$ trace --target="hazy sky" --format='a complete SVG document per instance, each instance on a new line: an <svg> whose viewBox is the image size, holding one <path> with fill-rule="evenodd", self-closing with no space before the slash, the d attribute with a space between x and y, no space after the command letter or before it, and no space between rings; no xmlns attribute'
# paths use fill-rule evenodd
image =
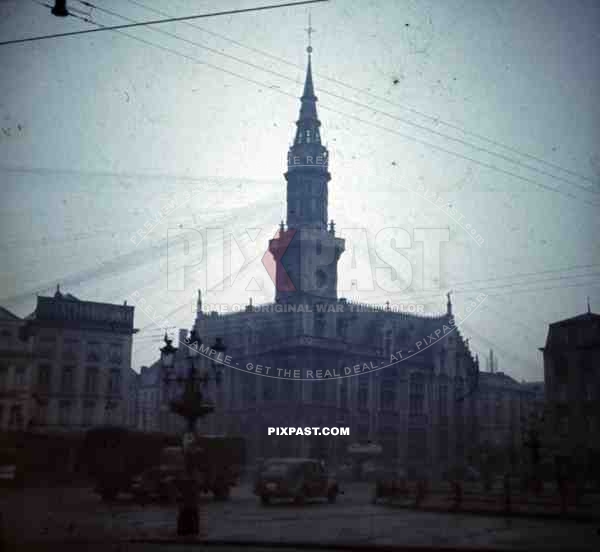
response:
<svg viewBox="0 0 600 552"><path fill-rule="evenodd" d="M416 285L401 297L380 290L352 292L366 302L422 302L430 313L444 310L446 290L455 288L454 302L458 310L481 289L490 295L462 329L479 355L494 347L500 369L518 378L544 378L538 347L543 345L549 322L584 312L588 294L594 311L600 311L600 153L600 4L595 1L470 1L335 0L312 7L314 76L323 136L330 150L329 214L339 230L365 227L370 243L381 228L450 228L450 241L442 249L440 290L424 294ZM62 289L86 300L120 302L136 291L176 326L191 327L197 287L207 289L202 265L187 268L182 292L167 289L168 258L167 228L223 228L226 235L232 233L246 260L262 255L284 212L286 155L298 113L306 56L306 6L172 24L117 33L107 32L0 47L0 225L0 304L23 316L34 310L36 293L49 294L60 281ZM55 18L33 1L0 0L0 40L87 28L83 21ZM176 16L268 4L267 0L219 1L97 0L100 7L139 21L162 17L143 6ZM264 279L262 291L247 291L252 275L265 276L258 261L244 269L234 284L205 294L209 303L270 302L274 286ZM137 308L134 368L157 358L161 331ZM415 192L424 188L457 210L484 240L480 246L448 215ZM195 195L171 213L137 246L131 237L169 203L182 201L186 193ZM121 18L94 9L92 19L104 25L125 23ZM410 251L418 274L420 249ZM90 13L81 3L70 0L69 6ZM201 238L191 230L191 245Z"/></svg>

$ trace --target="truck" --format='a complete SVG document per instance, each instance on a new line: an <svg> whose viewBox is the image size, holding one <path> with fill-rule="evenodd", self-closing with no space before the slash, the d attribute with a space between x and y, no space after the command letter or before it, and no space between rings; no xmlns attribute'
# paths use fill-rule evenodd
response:
<svg viewBox="0 0 600 552"><path fill-rule="evenodd" d="M192 472L202 491L212 492L217 500L229 497L230 488L237 483L245 457L244 439L238 437L222 436L197 436L184 456L181 440L178 436L143 432L124 428L103 426L87 431L81 453L81 461L94 484L95 490L105 500L113 500L121 493L132 494L141 501L158 497L164 499L176 498L178 486L188 473ZM187 467L185 460L191 463Z"/></svg>
<svg viewBox="0 0 600 552"><path fill-rule="evenodd" d="M237 437L219 436L198 436L185 450L180 446L164 448L161 452L160 461L134 478L132 485L132 493L139 502L145 502L157 499L174 501L181 493L182 485L186 485L191 476L195 482L199 492L213 493L215 500L225 500L229 497L231 488L238 484L245 459L245 448L243 439Z"/></svg>
<svg viewBox="0 0 600 552"><path fill-rule="evenodd" d="M109 426L100 426L88 430L85 435L79 456L80 465L94 485L94 490L105 500L113 500L121 493L130 491L132 479L138 474L158 462L161 450L166 446L177 444L176 437L159 433L142 432L121 427Z"/></svg>

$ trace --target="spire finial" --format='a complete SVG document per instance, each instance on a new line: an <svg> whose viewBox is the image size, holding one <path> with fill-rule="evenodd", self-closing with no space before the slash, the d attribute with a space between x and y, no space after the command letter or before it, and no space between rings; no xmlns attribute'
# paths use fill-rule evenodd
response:
<svg viewBox="0 0 600 552"><path fill-rule="evenodd" d="M451 295L452 291L451 290L447 292L447 315L452 315L452 308Z"/></svg>
<svg viewBox="0 0 600 552"><path fill-rule="evenodd" d="M589 314L591 313L590 302L590 298L591 297L587 296L587 313Z"/></svg>
<svg viewBox="0 0 600 552"><path fill-rule="evenodd" d="M309 55L309 57L313 50L311 36L315 31L311 24L311 14L309 10L308 17L308 27L305 29L307 33L308 37L308 42L307 51Z"/></svg>

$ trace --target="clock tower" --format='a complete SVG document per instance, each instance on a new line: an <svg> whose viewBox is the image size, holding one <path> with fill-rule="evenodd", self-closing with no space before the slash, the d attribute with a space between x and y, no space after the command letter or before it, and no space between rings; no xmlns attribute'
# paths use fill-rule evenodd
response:
<svg viewBox="0 0 600 552"><path fill-rule="evenodd" d="M328 168L328 150L322 143L313 82L311 62L312 47L309 45L306 76L294 141L289 149L285 176L287 183L287 229L282 222L278 236L270 241L269 248L277 263L276 274L276 301L312 303L337 300L337 263L344 249L344 240L336 237L334 223L327 224L328 183L331 178Z"/></svg>

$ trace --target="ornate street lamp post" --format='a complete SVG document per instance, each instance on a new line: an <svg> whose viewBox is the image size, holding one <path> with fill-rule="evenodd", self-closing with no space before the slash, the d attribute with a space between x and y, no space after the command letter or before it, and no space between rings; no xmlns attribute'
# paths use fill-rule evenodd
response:
<svg viewBox="0 0 600 552"><path fill-rule="evenodd" d="M172 346L172 340L165 334L165 346L161 348L161 362L163 370L163 380L166 387L174 382L184 386L182 395L169 403L170 411L186 420L186 433L183 440L186 472L186 479L183 483L182 490L183 495L178 514L178 535L197 535L199 531L198 498L197 483L194 477L193 454L190 446L194 440L197 420L214 411L214 404L205 400L200 387L207 385L211 378L208 372L199 373L198 367L199 353L199 348L202 342L193 329L187 340L187 359L189 363L189 368L185 378L177 375L175 368L175 359L177 348ZM222 338L218 338L213 348L216 356L225 349ZM221 381L221 374L216 369L216 363L213 359L214 380L218 386Z"/></svg>

